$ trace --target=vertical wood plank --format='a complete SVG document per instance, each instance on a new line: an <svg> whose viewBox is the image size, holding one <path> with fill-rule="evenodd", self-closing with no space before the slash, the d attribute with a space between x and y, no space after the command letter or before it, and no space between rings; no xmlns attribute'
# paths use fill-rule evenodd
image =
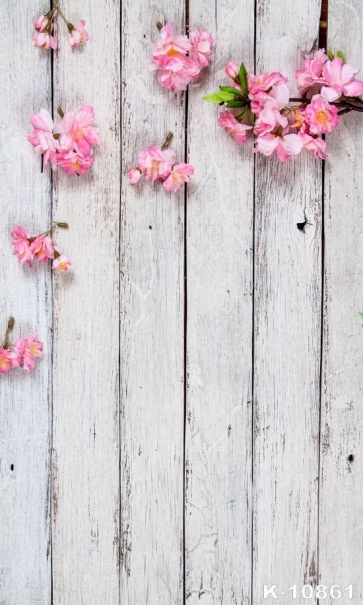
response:
<svg viewBox="0 0 363 605"><path fill-rule="evenodd" d="M186 478L186 602L191 605L203 604L248 605L251 601L251 510L252 492L251 475L252 463L252 336L253 232L253 167L252 140L240 147L217 125L218 110L201 99L227 81L223 70L229 61L245 62L252 72L254 63L254 2L250 0L237 3L232 0L221 0L217 4L204 0L192 0L190 4L190 30L196 27L211 30L216 40L214 55L209 73L189 88L188 134L188 159L195 167L195 176L188 190L187 217L187 281L188 287L187 367Z"/></svg>
<svg viewBox="0 0 363 605"><path fill-rule="evenodd" d="M184 3L178 0L162 1L152 5L144 0L137 3L125 0L123 4L122 33L122 158L121 285L121 489L122 518L121 523L121 602L126 604L179 605L183 602L183 431L184 405L183 366L184 300L183 267L184 259L184 214L183 191L178 194L168 194L161 185L144 181L135 187L131 186L125 176L127 169L135 165L138 151L149 145L161 144L169 130L175 132L172 146L181 162L184 157L184 109L182 96L175 96L157 84L155 74L148 71L152 53L150 41L159 38L155 22L173 22L177 31L184 29Z"/></svg>
<svg viewBox="0 0 363 605"><path fill-rule="evenodd" d="M256 157L255 304L254 435L254 533L253 537L254 559L254 603L263 603L263 585L278 585L279 602L283 605L291 602L290 585L297 584L298 595L303 584L315 584L317 572L317 524L319 400L319 383L321 331L321 225L322 168L320 162L304 154L288 164L280 164L276 159ZM320 9L320 0L288 2L258 0L256 31L256 71L278 70L290 78L291 91L295 91L294 74L302 59L317 43ZM306 223L304 231L297 230L297 222ZM298 28L294 27L296 15L300 15Z"/></svg>
<svg viewBox="0 0 363 605"><path fill-rule="evenodd" d="M330 156L325 166L325 273L322 408L320 509L320 583L329 586L337 583L343 588L353 584L353 600L349 601L347 592L343 592L342 602L361 602L363 595L363 529L362 525L363 483L362 450L363 446L362 375L363 351L362 347L363 321L357 313L363 310L363 205L362 115L350 114L343 117L338 129L329 139ZM363 8L360 4L346 1L329 0L328 46L336 51L342 49L347 57L348 62L360 68L360 80L363 72L362 30ZM325 603L338 602L328 598Z"/></svg>
<svg viewBox="0 0 363 605"><path fill-rule="evenodd" d="M54 219L69 221L70 231L57 234L57 241L75 262L71 274L54 278L54 389L53 518L53 570L54 604L86 603L90 605L116 605L119 601L118 555L119 545L119 239L120 189L120 7L118 2L69 2L64 0L61 9L73 23L80 18L85 18L91 39L84 47L72 52L66 39L66 28L60 20L59 50L54 61L54 107L61 106L65 112L83 104L94 105L102 140L92 171L83 176L68 176L58 171L55 181Z"/></svg>
<svg viewBox="0 0 363 605"><path fill-rule="evenodd" d="M50 55L32 45L32 20L44 10L44 2L27 0L21 3L2 2L0 8L0 35L1 73L0 102L1 109L0 140L1 219L0 224L0 281L1 285L0 322L1 342L9 315L16 317L14 339L34 333L44 342L44 357L32 375L18 369L8 376L0 375L0 483L1 487L0 508L1 529L0 548L0 602L9 605L49 605L51 589L50 558L50 520L49 497L51 358L51 284L49 268L40 265L32 270L20 266L11 249L10 232L15 224L22 224L32 233L39 233L48 227L51 216L51 197L49 172L41 173L41 162L26 139L30 127L29 118L41 108L51 109Z"/></svg>

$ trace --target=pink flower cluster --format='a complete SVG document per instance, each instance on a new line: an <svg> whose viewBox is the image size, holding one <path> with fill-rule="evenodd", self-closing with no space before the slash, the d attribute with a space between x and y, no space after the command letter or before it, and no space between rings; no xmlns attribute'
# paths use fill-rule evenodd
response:
<svg viewBox="0 0 363 605"><path fill-rule="evenodd" d="M362 111L363 101L357 98L363 91L363 82L355 79L358 70L345 62L342 52L335 57L329 50L327 55L322 48L311 58L304 60L302 69L295 72L301 99L290 99L286 78L280 72L268 72L258 75L248 74L243 64L239 67L232 62L227 65L225 72L232 82L229 86L221 86L220 91L204 98L209 101L220 104L226 104L227 109L221 112L218 119L219 123L232 137L238 143L246 142L248 130L252 130L256 138L256 144L254 151L270 157L274 152L282 162L289 160L304 150L318 158L326 159L326 143L321 135L330 134L335 130L341 119L340 114L355 110L359 101L358 110Z"/></svg>
<svg viewBox="0 0 363 605"><path fill-rule="evenodd" d="M35 368L36 358L41 357L43 349L43 343L37 340L35 336L32 335L24 339L17 339L13 345L9 342L9 334L14 325L14 320L12 317L9 321L4 341L0 347L0 374L7 374L12 370L21 366L27 372L33 371Z"/></svg>
<svg viewBox="0 0 363 605"><path fill-rule="evenodd" d="M167 149L168 141L170 142L172 135L170 134L162 147L156 146L150 146L142 150L138 155L138 162L136 168L131 168L127 173L128 178L132 184L136 184L140 179L143 174L147 180L154 182L157 180L161 180L165 189L170 192L175 192L182 188L184 184L190 182L190 176L194 174L194 167L186 163L175 163L176 157L175 151Z"/></svg>
<svg viewBox="0 0 363 605"><path fill-rule="evenodd" d="M51 235L55 227L68 228L67 223L54 223L53 227L45 233L34 237L30 237L22 226L15 226L11 233L13 249L18 258L20 264L27 264L30 268L32 265L32 261L35 260L45 264L48 260L52 260L52 269L57 273L62 273L68 270L72 263L68 257L60 253L55 247Z"/></svg>
<svg viewBox="0 0 363 605"><path fill-rule="evenodd" d="M160 29L160 39L154 46L152 70L158 71L158 81L162 86L171 90L175 93L186 90L189 83L199 77L201 70L209 65L209 61L211 56L214 43L213 37L210 32L196 29L189 33L189 37L185 35L174 35L174 27L170 22Z"/></svg>
<svg viewBox="0 0 363 605"><path fill-rule="evenodd" d="M44 167L49 163L54 171L59 166L67 174L83 174L89 170L94 163L93 147L100 144L98 129L94 127L95 115L93 107L87 104L65 114L59 110L62 116L57 133L53 132L53 121L48 111L42 108L38 114L33 115L30 121L34 129L28 136L28 141L33 145L36 155L43 155Z"/></svg>
<svg viewBox="0 0 363 605"><path fill-rule="evenodd" d="M57 47L57 39L52 35L54 28L54 19L58 13L65 22L68 30L68 41L72 49L73 49L80 45L81 43L89 40L89 35L85 28L85 20L79 20L75 26L66 19L60 9L58 3L56 3L55 7L46 13L39 16L33 22L34 27L37 32L33 37L33 41L36 46L43 48L47 50L51 49L55 50Z"/></svg>

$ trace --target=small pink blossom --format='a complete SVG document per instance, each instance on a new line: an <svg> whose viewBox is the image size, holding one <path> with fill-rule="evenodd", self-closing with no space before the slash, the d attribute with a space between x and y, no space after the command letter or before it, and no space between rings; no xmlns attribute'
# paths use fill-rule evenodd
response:
<svg viewBox="0 0 363 605"><path fill-rule="evenodd" d="M35 155L40 155L44 154L44 167L50 161L52 168L55 169L57 163L56 158L56 153L59 148L59 144L53 135L53 121L48 111L42 108L38 114L35 114L31 117L30 122L35 129L29 133L27 139L34 147Z"/></svg>
<svg viewBox="0 0 363 605"><path fill-rule="evenodd" d="M52 264L52 268L55 272L60 274L61 273L68 271L70 266L72 266L72 262L71 261L67 256L63 255L59 255L54 259Z"/></svg>
<svg viewBox="0 0 363 605"><path fill-rule="evenodd" d="M330 104L323 96L318 94L313 96L309 105L305 109L305 117L308 124L310 132L314 134L329 133L333 132L340 122L340 117L338 114L338 108Z"/></svg>
<svg viewBox="0 0 363 605"><path fill-rule="evenodd" d="M209 60L212 54L213 44L214 46L214 40L211 33L207 31L205 31L198 29L194 29L190 34L190 39L193 45L193 56L198 62L201 67L207 67L209 64Z"/></svg>
<svg viewBox="0 0 363 605"><path fill-rule="evenodd" d="M18 361L18 357L16 353L11 352L7 349L0 348L0 373L4 374L8 374L11 370L19 365Z"/></svg>
<svg viewBox="0 0 363 605"><path fill-rule="evenodd" d="M33 371L35 367L35 359L41 357L43 349L43 343L36 340L35 336L30 336L29 338L23 339L19 339L15 342L13 347L17 357L20 359L20 365L22 365L25 371Z"/></svg>
<svg viewBox="0 0 363 605"><path fill-rule="evenodd" d="M79 106L75 111L69 112L65 114L60 124L60 143L62 150L70 151L74 150L85 156L90 155L92 147L100 144L99 132L94 126L95 116L95 112L93 107L89 105Z"/></svg>
<svg viewBox="0 0 363 605"><path fill-rule="evenodd" d="M163 150L158 146L149 146L149 147L141 151L138 156L138 167L141 172L145 174L145 178L150 181L154 182L158 179L166 179L169 175L172 169L173 163L174 165L176 155L174 151L166 149L167 150Z"/></svg>
<svg viewBox="0 0 363 605"><path fill-rule="evenodd" d="M174 34L174 25L168 22L160 31L160 40L156 43L153 55L153 60L158 63L164 63L165 59L175 58L179 55L186 55L190 50L191 52L193 46L188 37L184 35L176 36Z"/></svg>
<svg viewBox="0 0 363 605"><path fill-rule="evenodd" d="M142 173L141 173L140 169L136 168L132 168L127 172L127 176L130 181L131 184L135 184L140 180L141 176Z"/></svg>
<svg viewBox="0 0 363 605"><path fill-rule="evenodd" d="M262 92L268 92L274 87L280 84L285 84L288 82L288 78L284 77L280 72L267 72L261 74L257 76L253 74L248 74L248 87L250 95L250 99L253 100L254 96L255 95Z"/></svg>
<svg viewBox="0 0 363 605"><path fill-rule="evenodd" d="M256 143L255 152L259 152L266 156L271 156L275 151L280 161L284 162L299 154L302 150L303 142L298 134L288 134L288 129L285 129L281 134L271 133L258 137Z"/></svg>
<svg viewBox="0 0 363 605"><path fill-rule="evenodd" d="M38 261L43 262L41 263L46 263L48 259L52 259L54 256L54 248L52 240L50 236L46 235L39 235L31 244L31 249L33 253L34 257L36 257Z"/></svg>
<svg viewBox="0 0 363 605"><path fill-rule="evenodd" d="M269 92L265 92L261 91L253 94L252 93L248 94L252 101L251 104L251 110L256 116L260 116L261 112L267 103L273 102L278 110L282 109L288 104L289 100L289 90L286 84L282 83L272 87Z"/></svg>
<svg viewBox="0 0 363 605"><path fill-rule="evenodd" d="M354 76L358 73L358 69L349 64L343 62L343 61L340 57L336 57L331 61L327 61L324 66L323 75L325 82L328 86L323 86L321 92L322 95L329 101L333 101L337 99L342 95L350 97L356 97L362 94L363 90L363 82L355 79Z"/></svg>
<svg viewBox="0 0 363 605"><path fill-rule="evenodd" d="M324 82L324 78L322 77L324 65L328 59L324 49L320 49L315 52L312 58L306 58L303 62L302 69L295 71L295 78L297 82L299 93L304 96L308 91L308 90L316 85Z"/></svg>
<svg viewBox="0 0 363 605"><path fill-rule="evenodd" d="M57 48L57 40L52 35L47 33L43 31L42 31L38 33L33 37L33 41L36 46L43 48L46 50L53 49L53 50Z"/></svg>
<svg viewBox="0 0 363 605"><path fill-rule="evenodd" d="M89 40L89 35L85 28L85 20L81 20L76 23L76 26L73 26L69 25L69 29L68 40L71 47L73 49L81 44L81 43Z"/></svg>
<svg viewBox="0 0 363 605"><path fill-rule="evenodd" d="M75 174L81 175L87 172L92 166L94 162L94 158L91 156L84 156L74 151L60 151L57 155L58 160L58 164L63 171L68 175Z"/></svg>
<svg viewBox="0 0 363 605"><path fill-rule="evenodd" d="M284 128L288 125L288 121L287 117L282 114L279 110L279 104L276 99L271 98L263 107L259 114L259 117L255 123L254 132L257 135L264 135L274 130L280 126Z"/></svg>
<svg viewBox="0 0 363 605"><path fill-rule="evenodd" d="M178 191L186 183L190 182L190 175L194 175L194 166L185 163L175 164L168 178L164 181L163 185L167 191L174 192Z"/></svg>
<svg viewBox="0 0 363 605"><path fill-rule="evenodd" d="M50 24L48 17L44 15L40 15L40 16L34 19L33 21L33 25L36 30L40 32L44 32L49 27L51 32L53 28L53 24Z"/></svg>
<svg viewBox="0 0 363 605"><path fill-rule="evenodd" d="M312 154L316 158L326 159L329 156L326 152L326 142L322 138L318 137L313 137L305 133L299 135L301 139L303 145L303 149Z"/></svg>
<svg viewBox="0 0 363 605"><path fill-rule="evenodd" d="M28 263L29 267L34 256L34 252L32 250L28 235L25 230L22 226L15 226L11 232L12 242L12 246L14 251L18 258L20 264Z"/></svg>
<svg viewBox="0 0 363 605"><path fill-rule="evenodd" d="M233 62L229 62L224 70L226 74L230 79L235 80L238 78L239 72L238 66L234 63Z"/></svg>
<svg viewBox="0 0 363 605"><path fill-rule="evenodd" d="M237 143L244 143L247 138L247 131L253 128L250 126L246 125L239 122L232 113L227 110L220 113L218 120L219 125L225 129Z"/></svg>
<svg viewBox="0 0 363 605"><path fill-rule="evenodd" d="M158 80L162 87L169 89L176 94L186 89L191 80L196 78L199 76L201 68L199 64L192 58L180 54L180 55L170 58L162 63L151 66L151 70L158 70Z"/></svg>

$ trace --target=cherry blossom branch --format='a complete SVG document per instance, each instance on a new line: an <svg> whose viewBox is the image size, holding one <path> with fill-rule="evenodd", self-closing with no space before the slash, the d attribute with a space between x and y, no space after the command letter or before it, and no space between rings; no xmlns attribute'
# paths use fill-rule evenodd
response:
<svg viewBox="0 0 363 605"><path fill-rule="evenodd" d="M10 317L10 318L7 325L7 329L5 335L4 340L0 347L0 349L7 349L9 346L9 335L12 330L13 330L15 323L15 319L12 317Z"/></svg>
<svg viewBox="0 0 363 605"><path fill-rule="evenodd" d="M355 101L359 103L360 106L355 105L353 101L344 100L342 101L335 101L329 102L339 108L344 109L344 113L347 113L346 108L350 111L355 111L363 113L363 102L361 99L355 98ZM300 103L299 107L304 107L310 103L310 99L296 98L290 98L289 103Z"/></svg>

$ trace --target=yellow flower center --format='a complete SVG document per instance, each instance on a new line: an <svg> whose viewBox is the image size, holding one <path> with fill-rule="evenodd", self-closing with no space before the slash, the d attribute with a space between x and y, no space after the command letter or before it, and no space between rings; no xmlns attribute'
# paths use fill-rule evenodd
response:
<svg viewBox="0 0 363 605"><path fill-rule="evenodd" d="M171 48L166 54L169 56L174 57L179 55L179 54L175 49Z"/></svg>
<svg viewBox="0 0 363 605"><path fill-rule="evenodd" d="M328 121L328 115L326 111L322 110L320 110L319 112L318 110L316 117L317 117L317 121L325 126L327 125Z"/></svg>

